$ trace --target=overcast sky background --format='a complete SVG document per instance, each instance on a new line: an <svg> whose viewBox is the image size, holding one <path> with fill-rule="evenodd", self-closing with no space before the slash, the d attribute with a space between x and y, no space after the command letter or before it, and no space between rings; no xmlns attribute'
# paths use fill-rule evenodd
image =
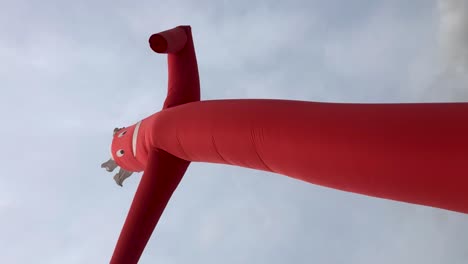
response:
<svg viewBox="0 0 468 264"><path fill-rule="evenodd" d="M178 1L68 1L0 0L0 147L0 263L44 263L49 264L108 263L140 178L134 174L121 189L99 165L108 159L111 134L114 127L131 124L159 110L165 98L167 77L166 56L151 52L147 40L151 34L183 24L192 25L199 65L203 99L246 98L269 98L339 102L399 102L468 101L468 0L403 0L253 1L249 0L231 1L196 0ZM139 263L339 263L468 264L468 215L431 208L366 197L307 184L283 176L241 168L211 164L192 163L184 179L167 208Z"/></svg>

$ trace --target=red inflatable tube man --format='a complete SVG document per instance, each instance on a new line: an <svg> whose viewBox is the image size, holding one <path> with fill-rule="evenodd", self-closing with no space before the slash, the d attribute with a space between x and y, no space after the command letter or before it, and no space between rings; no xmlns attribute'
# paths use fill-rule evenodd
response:
<svg viewBox="0 0 468 264"><path fill-rule="evenodd" d="M118 166L122 169L114 178L119 184L133 172L144 172L116 246L111 262L124 264L137 263L165 207L191 162L205 162L226 164L267 171L295 178L307 182L354 193L468 213L468 103L370 104L324 103L302 101L253 99L200 101L200 90L197 64L190 26L180 26L151 36L150 45L155 52L168 54L168 94L162 110L130 126L114 131L111 150L112 159L102 165L111 171Z"/></svg>

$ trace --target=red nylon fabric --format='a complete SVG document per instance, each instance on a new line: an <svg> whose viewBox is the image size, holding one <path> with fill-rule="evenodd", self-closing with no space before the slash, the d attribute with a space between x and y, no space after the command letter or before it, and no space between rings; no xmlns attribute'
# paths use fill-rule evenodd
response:
<svg viewBox="0 0 468 264"><path fill-rule="evenodd" d="M180 158L191 161L221 163L274 172L308 182L342 190L383 198L425 205L461 212L468 213L468 103L396 104L346 104L277 100L221 100L194 102L162 111L148 119L151 129L144 131L152 147L164 150Z"/></svg>
<svg viewBox="0 0 468 264"><path fill-rule="evenodd" d="M132 139L135 128L135 125L132 125L121 130L113 136L111 148L111 153L113 158L117 163L120 167L128 171L139 172L144 170L143 164L147 163L146 159L135 159L134 155L140 156L133 152L132 145ZM118 151L123 151L123 156L119 156Z"/></svg>
<svg viewBox="0 0 468 264"><path fill-rule="evenodd" d="M180 159L161 150L159 151L151 151L148 158L148 163L137 190L129 212L127 217L110 263L137 263L144 249L172 194L177 187L185 172L190 163Z"/></svg>

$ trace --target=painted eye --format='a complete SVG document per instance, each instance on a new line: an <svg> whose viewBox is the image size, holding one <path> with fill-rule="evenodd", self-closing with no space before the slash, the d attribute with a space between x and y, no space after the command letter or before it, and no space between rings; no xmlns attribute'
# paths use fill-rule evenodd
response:
<svg viewBox="0 0 468 264"><path fill-rule="evenodd" d="M123 136L128 132L126 130L122 132L118 135L119 138Z"/></svg>
<svg viewBox="0 0 468 264"><path fill-rule="evenodd" d="M123 128L114 128L113 132L113 136L114 136L120 131L123 129L127 128L125 127L121 127Z"/></svg>
<svg viewBox="0 0 468 264"><path fill-rule="evenodd" d="M124 154L124 150L121 149L116 152L117 157L122 157Z"/></svg>

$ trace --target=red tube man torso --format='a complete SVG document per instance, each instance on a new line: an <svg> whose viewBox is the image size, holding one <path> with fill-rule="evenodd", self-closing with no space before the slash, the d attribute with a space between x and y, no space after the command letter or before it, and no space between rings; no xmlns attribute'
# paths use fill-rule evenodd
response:
<svg viewBox="0 0 468 264"><path fill-rule="evenodd" d="M151 48L158 53L168 53L169 82L168 96L161 111L115 133L112 145L112 157L119 166L128 171L144 171L143 175L110 263L137 263L169 199L192 161L228 164L277 173L311 183L346 191L372 196L468 213L468 103L374 104L319 103L302 101L257 99L200 101L200 91L197 65L190 26L182 26L153 35L150 39Z"/></svg>

